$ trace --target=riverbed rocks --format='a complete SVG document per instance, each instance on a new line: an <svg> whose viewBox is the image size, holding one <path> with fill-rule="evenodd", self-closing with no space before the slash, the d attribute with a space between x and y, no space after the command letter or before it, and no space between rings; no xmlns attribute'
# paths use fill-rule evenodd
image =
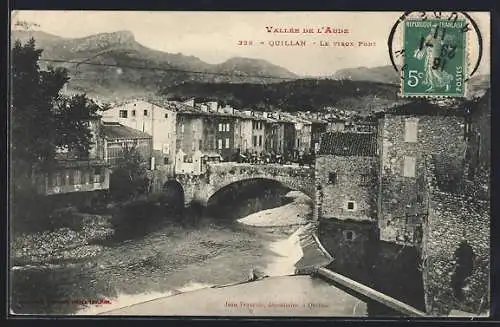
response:
<svg viewBox="0 0 500 327"><path fill-rule="evenodd" d="M19 234L13 236L11 247L11 256L13 265L32 265L79 260L97 255L101 251L101 247L95 243L106 239L112 236L114 232L111 225L111 217L92 214L88 214L76 212L73 208L67 208L54 213L50 218L52 229L43 232Z"/></svg>

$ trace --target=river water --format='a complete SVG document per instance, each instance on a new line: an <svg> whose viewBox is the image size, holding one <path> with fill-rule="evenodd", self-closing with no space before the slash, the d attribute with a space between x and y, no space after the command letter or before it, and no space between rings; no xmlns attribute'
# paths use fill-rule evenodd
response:
<svg viewBox="0 0 500 327"><path fill-rule="evenodd" d="M219 217L214 217L213 213L197 220L195 224L178 223L168 219L142 222L107 244L97 256L71 266L47 269L32 269L13 272L13 312L20 314L97 314L141 302L215 285L224 285L248 280L251 271L255 269L265 275L272 276L292 275L295 270L294 264L303 256L298 235L301 226L307 223L311 212L310 199L298 192L290 192L284 197L285 192L275 192L238 203L223 201L217 205Z"/></svg>

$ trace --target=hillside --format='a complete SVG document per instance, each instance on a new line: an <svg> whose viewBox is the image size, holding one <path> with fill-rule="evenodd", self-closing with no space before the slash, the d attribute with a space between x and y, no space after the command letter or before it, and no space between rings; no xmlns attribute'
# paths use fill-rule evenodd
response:
<svg viewBox="0 0 500 327"><path fill-rule="evenodd" d="M399 75L391 65L383 66L370 68L364 67L349 68L338 70L331 78L338 79L344 79L356 81L371 81L383 83L396 84L400 84L400 79Z"/></svg>
<svg viewBox="0 0 500 327"><path fill-rule="evenodd" d="M38 31L27 32L21 31L12 31L12 38L25 42L31 37L35 38L37 46L43 49L41 66L63 66L69 69L71 79L67 90L71 92L83 92L107 102L128 98L161 94L176 98L190 97L219 100L241 108L250 106L258 108L271 107L294 111L304 109L314 110L326 106L336 106L348 109L362 111L389 105L395 101L400 82L397 74L391 66L383 66L370 68L362 67L339 70L331 79L321 79L311 78L299 80L298 76L284 68L264 60L236 57L219 64L209 64L196 57L177 53L168 53L147 48L136 41L134 35L128 31L120 31L112 33L103 33L81 38L68 39ZM489 76L479 75L472 78L469 84L471 94L477 94L489 87ZM56 58L55 62L45 61ZM274 75L278 78L267 78Z"/></svg>
<svg viewBox="0 0 500 327"><path fill-rule="evenodd" d="M201 101L216 100L226 103L238 108L251 107L257 109L279 109L290 112L301 110L319 111L326 106L338 106L345 110L367 111L391 105L397 100L398 86L394 85L370 82L305 79L300 80L269 84L238 84L224 83L212 84L192 82L164 89L162 93L172 99L195 97Z"/></svg>
<svg viewBox="0 0 500 327"><path fill-rule="evenodd" d="M25 41L34 36L38 47L44 49L41 66L53 65L68 67L72 78L69 84L69 89L76 91L84 91L91 95L99 95L103 97L120 97L138 94L155 93L160 85L165 86L176 85L191 81L211 83L217 82L236 83L264 83L279 82L285 79L296 79L297 75L281 67L263 60L244 58L232 58L220 64L209 64L196 57L153 50L138 43L132 33L128 31L120 31L112 33L104 33L73 39L63 38L39 31L30 32L18 31L12 31L12 39ZM56 62L48 62L47 59L56 59ZM265 78L269 76L276 76L276 79ZM73 62L84 62L78 65ZM69 61L74 63L65 63Z"/></svg>

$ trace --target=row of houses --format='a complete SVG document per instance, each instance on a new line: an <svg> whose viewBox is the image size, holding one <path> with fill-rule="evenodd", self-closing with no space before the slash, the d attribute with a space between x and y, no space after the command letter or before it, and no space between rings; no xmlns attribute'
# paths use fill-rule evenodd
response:
<svg viewBox="0 0 500 327"><path fill-rule="evenodd" d="M347 115L343 111L337 114L327 113L322 116L308 112L293 114L281 112L263 112L251 110L238 110L228 106L221 106L216 102L195 103L194 99L183 101L171 101L158 98L154 99L138 99L113 104L90 119L89 124L93 140L89 153L83 157L77 154L59 152L56 163L51 172L38 175L36 183L42 193L51 194L104 190L109 188L110 170L118 165L124 154L124 149L135 149L150 169L165 169L171 174L201 174L208 162L235 161L246 157L267 154L281 155L285 160L295 160L300 156L311 152L318 147L321 134L328 130L337 131L352 130L353 126L346 119Z"/></svg>
<svg viewBox="0 0 500 327"><path fill-rule="evenodd" d="M325 119L313 114L302 112L294 115L282 112L263 112L251 110L238 110L229 106L221 106L216 102L195 103L194 99L181 102L158 99L139 99L113 105L101 113L104 128L110 124L118 124L150 135L152 140L151 165L153 169L170 169L178 173L199 174L207 162L216 161L237 161L240 157L259 156L266 154L275 154L294 161L301 156L312 152L318 147L320 135L330 128L343 130L339 122L330 123Z"/></svg>

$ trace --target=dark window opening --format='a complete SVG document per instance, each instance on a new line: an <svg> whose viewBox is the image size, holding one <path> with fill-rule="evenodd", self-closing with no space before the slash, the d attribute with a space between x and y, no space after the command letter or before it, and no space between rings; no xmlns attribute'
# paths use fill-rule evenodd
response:
<svg viewBox="0 0 500 327"><path fill-rule="evenodd" d="M348 231L344 231L344 239L347 241L353 241L355 237L355 233L353 231L347 230Z"/></svg>
<svg viewBox="0 0 500 327"><path fill-rule="evenodd" d="M465 282L466 278L472 274L474 266L474 252L471 246L466 242L462 242L457 249L454 255L454 258L456 262L454 274L451 277L451 287L453 290L454 295L458 300L462 300L464 296L463 291L463 287L465 286Z"/></svg>
<svg viewBox="0 0 500 327"><path fill-rule="evenodd" d="M164 163L166 166L169 162L168 157L164 157Z"/></svg>
<svg viewBox="0 0 500 327"><path fill-rule="evenodd" d="M354 202L350 201L347 203L347 209L350 210L354 210Z"/></svg>
<svg viewBox="0 0 500 327"><path fill-rule="evenodd" d="M128 116L128 111L126 110L120 110L119 113L119 117L122 118L127 118Z"/></svg>
<svg viewBox="0 0 500 327"><path fill-rule="evenodd" d="M167 118L168 118L168 113L165 113L164 117Z"/></svg>
<svg viewBox="0 0 500 327"><path fill-rule="evenodd" d="M328 180L329 184L336 184L337 179L337 175L338 174L330 172L332 173L329 173L329 175Z"/></svg>
<svg viewBox="0 0 500 327"><path fill-rule="evenodd" d="M136 110L132 110L132 116L135 117L136 115Z"/></svg>
<svg viewBox="0 0 500 327"><path fill-rule="evenodd" d="M144 110L144 116L148 116L148 110Z"/></svg>

